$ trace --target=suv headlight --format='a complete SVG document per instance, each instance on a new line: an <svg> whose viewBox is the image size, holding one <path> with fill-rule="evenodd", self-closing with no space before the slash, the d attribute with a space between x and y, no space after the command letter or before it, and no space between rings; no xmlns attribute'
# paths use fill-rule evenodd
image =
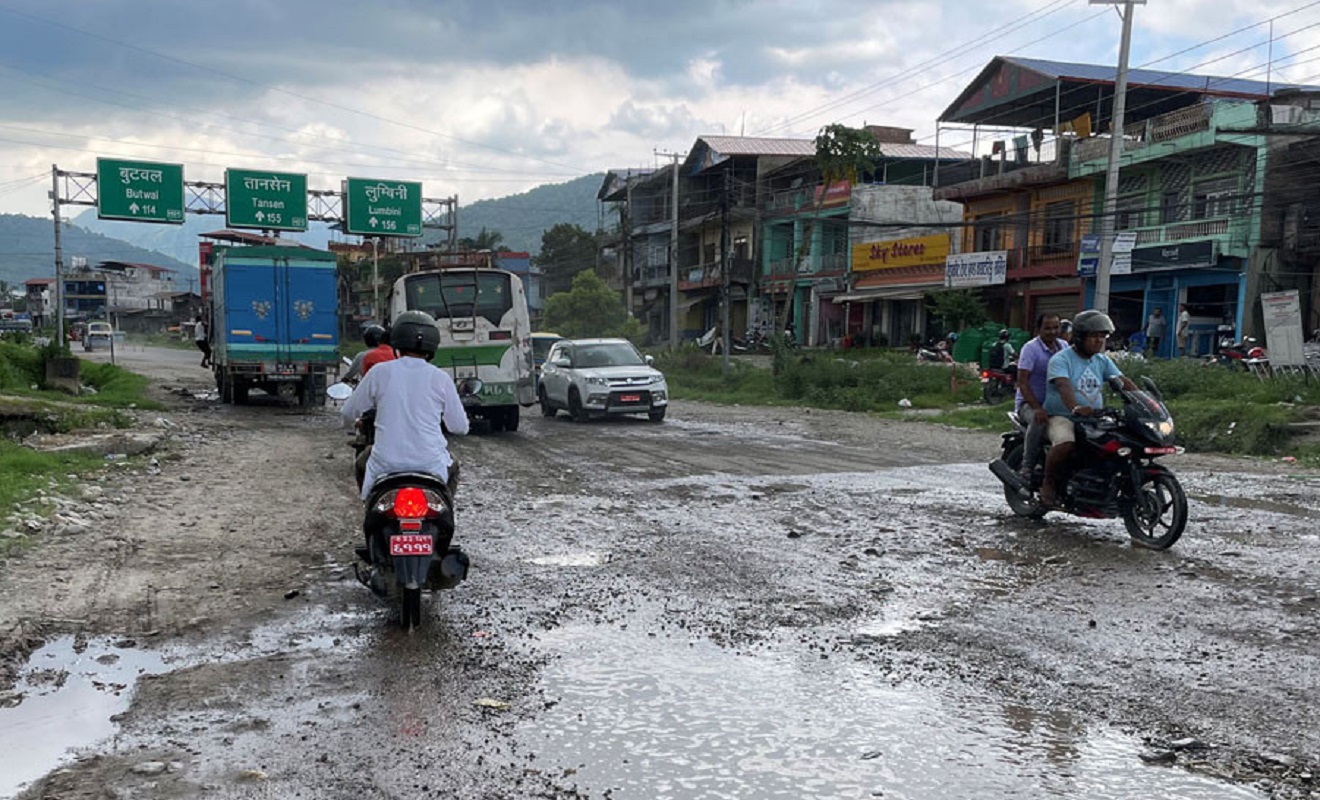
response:
<svg viewBox="0 0 1320 800"><path fill-rule="evenodd" d="M608 386L608 379L604 377L593 376L589 376L585 378L588 386Z"/></svg>

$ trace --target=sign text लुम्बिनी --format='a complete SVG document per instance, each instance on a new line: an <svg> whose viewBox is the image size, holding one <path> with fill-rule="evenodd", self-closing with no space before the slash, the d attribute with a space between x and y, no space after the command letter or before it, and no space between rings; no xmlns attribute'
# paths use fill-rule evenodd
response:
<svg viewBox="0 0 1320 800"><path fill-rule="evenodd" d="M364 189L364 193L368 202L373 203L377 202L381 197L403 200L408 200L408 188L406 184L401 184L391 187L382 183L379 183L374 186L369 186ZM370 213L380 213L374 211Z"/></svg>

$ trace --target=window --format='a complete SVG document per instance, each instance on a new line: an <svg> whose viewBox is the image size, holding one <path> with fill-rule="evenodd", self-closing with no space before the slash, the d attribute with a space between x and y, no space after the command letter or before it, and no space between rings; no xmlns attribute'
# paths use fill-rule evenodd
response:
<svg viewBox="0 0 1320 800"><path fill-rule="evenodd" d="M1047 254L1064 253L1071 252L1073 248L1075 225L1075 207L1072 201L1050 203L1046 206L1045 215L1044 245L1043 252Z"/></svg>
<svg viewBox="0 0 1320 800"><path fill-rule="evenodd" d="M1127 230L1142 227L1144 223L1145 213L1145 194L1138 194L1119 198L1116 207L1115 230Z"/></svg>
<svg viewBox="0 0 1320 800"><path fill-rule="evenodd" d="M1181 215L1181 193L1177 191L1169 191L1163 193L1161 200L1161 224L1170 224L1180 221Z"/></svg>
<svg viewBox="0 0 1320 800"><path fill-rule="evenodd" d="M405 285L407 308L425 311L438 320L457 317L482 316L493 324L499 324L504 314L512 308L510 275L500 272L477 272L466 270L426 274L409 277Z"/></svg>
<svg viewBox="0 0 1320 800"><path fill-rule="evenodd" d="M1237 213L1240 198L1238 194L1238 178L1233 176L1201 181L1195 184L1193 200L1194 219L1209 219L1219 217L1231 216Z"/></svg>
<svg viewBox="0 0 1320 800"><path fill-rule="evenodd" d="M708 243L703 246L703 253L702 264L712 264L716 262L716 245L713 243Z"/></svg>
<svg viewBox="0 0 1320 800"><path fill-rule="evenodd" d="M974 222L974 239L975 251L980 252L994 251L1002 249L1003 239L1003 219L1005 215L1002 213L990 214L976 218Z"/></svg>

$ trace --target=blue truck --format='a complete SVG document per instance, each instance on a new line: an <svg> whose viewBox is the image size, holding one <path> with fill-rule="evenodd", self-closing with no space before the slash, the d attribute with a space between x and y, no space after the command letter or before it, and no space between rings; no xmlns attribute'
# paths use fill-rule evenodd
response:
<svg viewBox="0 0 1320 800"><path fill-rule="evenodd" d="M252 246L216 246L210 251L209 266L204 277L207 299L207 322L213 350L212 359L216 383L224 403L245 403L252 387L271 395L298 400L304 406L324 404L324 390L339 367L336 257L331 253L297 246Z"/></svg>

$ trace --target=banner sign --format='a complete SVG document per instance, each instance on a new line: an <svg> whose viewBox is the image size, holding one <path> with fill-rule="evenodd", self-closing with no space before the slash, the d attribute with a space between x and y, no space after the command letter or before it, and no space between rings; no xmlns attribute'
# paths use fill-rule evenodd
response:
<svg viewBox="0 0 1320 800"><path fill-rule="evenodd" d="M958 288L1002 284L1006 283L1007 263L1007 251L983 252L951 255L946 258L945 287Z"/></svg>
<svg viewBox="0 0 1320 800"><path fill-rule="evenodd" d="M858 272L945 263L950 251L950 237L946 234L886 241L868 242L854 245L852 249L852 271Z"/></svg>
<svg viewBox="0 0 1320 800"><path fill-rule="evenodd" d="M1304 354L1302 322L1299 295L1297 289L1278 292L1262 293L1260 297L1263 314L1266 340L1271 366L1305 366L1307 362Z"/></svg>
<svg viewBox="0 0 1320 800"><path fill-rule="evenodd" d="M1097 275L1101 246L1099 234L1084 234L1080 239L1077 275L1085 277L1091 277Z"/></svg>
<svg viewBox="0 0 1320 800"><path fill-rule="evenodd" d="M1137 248L1131 251L1132 263L1132 271L1137 272L1155 270L1214 266L1217 262L1217 251L1215 239L1193 242Z"/></svg>

